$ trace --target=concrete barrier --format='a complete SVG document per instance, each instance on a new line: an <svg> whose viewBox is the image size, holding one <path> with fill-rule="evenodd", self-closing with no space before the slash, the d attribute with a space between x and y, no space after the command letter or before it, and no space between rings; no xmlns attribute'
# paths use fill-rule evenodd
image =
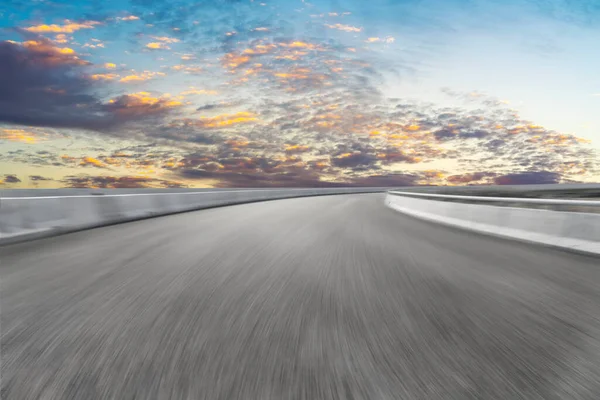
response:
<svg viewBox="0 0 600 400"><path fill-rule="evenodd" d="M496 198L490 200L480 197L469 199L465 196L463 199L477 201L476 205L457 201L462 196L428 195L400 192L388 192L385 202L387 206L400 212L422 219L497 236L509 238L592 254L600 254L600 214L596 213L567 212L517 207L507 207L483 204L481 202L497 203L503 201L509 205L524 199ZM568 200L542 199L526 199L527 201L560 205L572 203ZM446 198L454 201L440 201ZM592 204L600 202L586 202L586 204ZM577 203L582 201L572 201Z"/></svg>
<svg viewBox="0 0 600 400"><path fill-rule="evenodd" d="M4 191L0 200L0 244L5 244L110 224L129 221L156 216L220 206L260 201L309 196L384 192L386 188L318 188L313 189L216 190L167 192L163 191L134 193L123 193L117 190L85 194L65 195L72 193L67 190L59 191L57 195L45 196L41 190L39 196L25 196L11 195L10 191Z"/></svg>

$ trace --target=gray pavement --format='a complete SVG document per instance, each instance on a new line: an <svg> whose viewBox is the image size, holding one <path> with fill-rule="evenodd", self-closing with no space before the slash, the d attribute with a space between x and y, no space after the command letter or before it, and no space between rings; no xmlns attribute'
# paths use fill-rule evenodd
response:
<svg viewBox="0 0 600 400"><path fill-rule="evenodd" d="M264 202L187 213L101 228L0 248L2 399L374 399L599 399L600 389L600 259L478 235L416 220L383 207L383 194L317 197Z"/></svg>

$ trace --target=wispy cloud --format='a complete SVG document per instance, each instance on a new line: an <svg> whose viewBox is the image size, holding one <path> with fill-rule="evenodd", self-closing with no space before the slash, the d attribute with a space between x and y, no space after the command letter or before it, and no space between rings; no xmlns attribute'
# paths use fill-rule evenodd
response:
<svg viewBox="0 0 600 400"><path fill-rule="evenodd" d="M353 32L355 33L362 32L363 29L360 27L355 27L350 25L346 25L337 23L338 24L324 24L327 28L339 30L347 32Z"/></svg>

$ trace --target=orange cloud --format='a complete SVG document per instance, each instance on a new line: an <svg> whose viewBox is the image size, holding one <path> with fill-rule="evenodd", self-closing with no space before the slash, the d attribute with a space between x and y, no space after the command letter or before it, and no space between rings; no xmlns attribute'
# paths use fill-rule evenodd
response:
<svg viewBox="0 0 600 400"><path fill-rule="evenodd" d="M251 143L247 140L243 139L233 139L231 140L227 140L225 143L235 149L243 148L248 146Z"/></svg>
<svg viewBox="0 0 600 400"><path fill-rule="evenodd" d="M311 79L315 81L322 81L326 79L325 75L313 73L314 72L307 68L295 68L285 72L279 72L273 73L273 76L280 78L285 81L294 80L294 79L298 80L302 80Z"/></svg>
<svg viewBox="0 0 600 400"><path fill-rule="evenodd" d="M75 161L76 159L76 158L71 156L65 155L61 155L61 159L64 161L71 162L71 161Z"/></svg>
<svg viewBox="0 0 600 400"><path fill-rule="evenodd" d="M108 69L114 69L116 68L116 64L108 62L106 63L104 63L104 67Z"/></svg>
<svg viewBox="0 0 600 400"><path fill-rule="evenodd" d="M202 72L202 68L201 67L193 66L188 66L182 64L178 65L175 65L170 68L176 71L184 71L184 72L192 74Z"/></svg>
<svg viewBox="0 0 600 400"><path fill-rule="evenodd" d="M73 49L66 47L55 47L50 41L43 39L38 40L31 40L20 43L14 43L20 45L29 51L40 54L44 56L43 62L48 66L65 65L87 65L91 63L80 59Z"/></svg>
<svg viewBox="0 0 600 400"><path fill-rule="evenodd" d="M318 49L317 45L301 41L294 41L290 43L279 43L279 46L283 47L292 48L298 48L311 50Z"/></svg>
<svg viewBox="0 0 600 400"><path fill-rule="evenodd" d="M311 148L309 146L299 145L286 145L285 150L285 152L289 154L300 153L310 151Z"/></svg>
<svg viewBox="0 0 600 400"><path fill-rule="evenodd" d="M123 83L140 82L152 79L156 77L166 76L166 74L162 72L157 72L143 71L142 73L138 74L133 74L122 77L122 78L118 81Z"/></svg>
<svg viewBox="0 0 600 400"><path fill-rule="evenodd" d="M64 44L68 42L68 36L64 34L57 34L55 37L54 42L61 44Z"/></svg>
<svg viewBox="0 0 600 400"><path fill-rule="evenodd" d="M244 123L253 122L258 120L256 114L249 112L240 112L233 114L228 114L218 115L214 117L203 117L198 120L197 124L202 127L208 128L223 127L238 124Z"/></svg>
<svg viewBox="0 0 600 400"><path fill-rule="evenodd" d="M259 44L251 48L246 49L241 53L245 54L254 55L258 55L267 54L276 49L278 47L274 44L269 44L265 45Z"/></svg>
<svg viewBox="0 0 600 400"><path fill-rule="evenodd" d="M101 81L113 80L119 78L119 75L111 73L106 73L108 74L94 74L89 77L93 80L103 80Z"/></svg>
<svg viewBox="0 0 600 400"><path fill-rule="evenodd" d="M241 65L248 63L250 61L250 57L248 56L240 55L233 53L228 53L223 57L222 62L223 65L232 69L235 69Z"/></svg>
<svg viewBox="0 0 600 400"><path fill-rule="evenodd" d="M54 24L48 25L45 24L33 26L23 29L29 32L38 33L73 33L79 30L84 29L91 29L95 26L100 24L100 22L94 21L87 21L79 23L72 22L66 19L63 25Z"/></svg>
<svg viewBox="0 0 600 400"><path fill-rule="evenodd" d="M286 54L279 55L274 58L278 59L285 59L294 61L298 60L303 56L307 54L306 52L294 50L294 51L289 52Z"/></svg>
<svg viewBox="0 0 600 400"><path fill-rule="evenodd" d="M99 160L91 157L82 157L80 161L79 166L92 166L100 168L106 168L106 164L105 164Z"/></svg>
<svg viewBox="0 0 600 400"><path fill-rule="evenodd" d="M182 106L182 102L169 96L165 95L161 97L154 97L148 92L139 92L126 95L123 95L108 101L107 108L119 115L128 117L150 115L163 113L172 109Z"/></svg>
<svg viewBox="0 0 600 400"><path fill-rule="evenodd" d="M164 43L160 42L151 42L147 44L146 45L145 47L152 50L160 50L158 49L167 50L171 48Z"/></svg>
<svg viewBox="0 0 600 400"><path fill-rule="evenodd" d="M328 24L325 24L325 26L331 29L342 30L340 31L351 32L361 32L362 28L337 23L337 24L332 25Z"/></svg>
<svg viewBox="0 0 600 400"><path fill-rule="evenodd" d="M0 129L0 140L5 140L9 141L26 143L31 144L35 143L39 140L34 133L26 131L22 129Z"/></svg>

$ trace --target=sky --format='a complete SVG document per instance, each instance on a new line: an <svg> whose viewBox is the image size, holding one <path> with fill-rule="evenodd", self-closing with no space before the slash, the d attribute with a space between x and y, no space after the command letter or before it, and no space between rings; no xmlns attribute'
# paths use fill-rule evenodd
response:
<svg viewBox="0 0 600 400"><path fill-rule="evenodd" d="M0 188L92 187L97 188L393 186L418 185L462 185L600 182L600 3L596 0L230 0L137 0L123 1L3 0L0 6Z"/></svg>

